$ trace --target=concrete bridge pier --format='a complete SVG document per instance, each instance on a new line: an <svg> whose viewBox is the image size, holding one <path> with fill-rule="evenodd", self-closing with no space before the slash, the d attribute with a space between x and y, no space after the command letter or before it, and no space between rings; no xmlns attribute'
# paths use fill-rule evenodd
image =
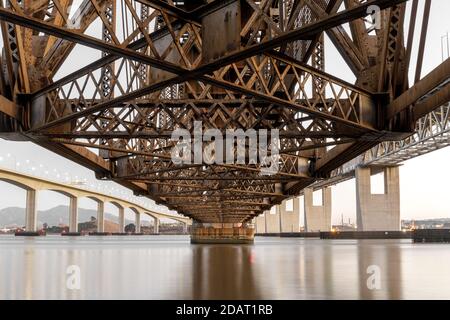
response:
<svg viewBox="0 0 450 320"><path fill-rule="evenodd" d="M123 207L119 207L119 233L124 233L125 231L125 209Z"/></svg>
<svg viewBox="0 0 450 320"><path fill-rule="evenodd" d="M27 232L36 232L37 230L37 191L33 189L27 189L26 192L26 223L25 228Z"/></svg>
<svg viewBox="0 0 450 320"><path fill-rule="evenodd" d="M266 219L265 217L267 213L267 211L264 212L264 213L260 215L255 218L255 233L258 234L262 234L266 233Z"/></svg>
<svg viewBox="0 0 450 320"><path fill-rule="evenodd" d="M327 187L322 189L322 205L318 206L314 206L313 201L313 190L310 188L304 188L304 214L305 228L306 232L316 232L321 231L325 232L331 230L331 187Z"/></svg>
<svg viewBox="0 0 450 320"><path fill-rule="evenodd" d="M78 198L74 197L70 197L69 212L69 232L74 233L78 232Z"/></svg>
<svg viewBox="0 0 450 320"><path fill-rule="evenodd" d="M196 222L191 229L191 243L196 244L245 244L250 244L254 242L254 229L245 223L200 223Z"/></svg>
<svg viewBox="0 0 450 320"><path fill-rule="evenodd" d="M280 224L280 232L283 233L299 232L299 208L300 202L298 196L290 200L286 200L281 203L281 205L277 205L277 210L279 214ZM287 205L288 201L293 201L292 211L287 209Z"/></svg>
<svg viewBox="0 0 450 320"><path fill-rule="evenodd" d="M105 229L104 226L104 218L105 220L104 213L104 202L100 201L99 200L97 207L97 232L99 232L103 233Z"/></svg>
<svg viewBox="0 0 450 320"><path fill-rule="evenodd" d="M187 223L183 223L182 226L183 224L183 234L187 234L188 232L188 227Z"/></svg>
<svg viewBox="0 0 450 320"><path fill-rule="evenodd" d="M357 212L357 225L358 231L398 231L401 229L400 214L400 196L399 171L399 167L388 167L384 168L384 194L372 194L371 189L370 178L372 174L371 168L367 167L361 167L356 169L356 190Z"/></svg>
<svg viewBox="0 0 450 320"><path fill-rule="evenodd" d="M159 219L155 217L154 220L154 234L159 234L159 229L160 221Z"/></svg>
<svg viewBox="0 0 450 320"><path fill-rule="evenodd" d="M140 233L141 231L141 217L140 213L136 212L135 215L135 233Z"/></svg>
<svg viewBox="0 0 450 320"><path fill-rule="evenodd" d="M266 212L264 216L265 216L265 232L268 233L280 233L280 211L276 206L274 212L270 211Z"/></svg>

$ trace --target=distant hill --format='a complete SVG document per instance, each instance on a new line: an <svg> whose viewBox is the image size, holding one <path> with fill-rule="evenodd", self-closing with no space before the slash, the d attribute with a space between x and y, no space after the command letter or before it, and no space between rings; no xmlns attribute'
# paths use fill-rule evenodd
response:
<svg viewBox="0 0 450 320"><path fill-rule="evenodd" d="M39 227L46 223L50 226L57 226L61 224L68 225L69 221L69 206L58 206L48 210L42 211L38 211L38 225ZM0 210L0 227L25 226L25 209L17 207L8 207ZM91 216L96 218L97 214L96 210L78 208L78 222L86 222L91 220ZM105 213L105 219L113 222L118 223L118 217L109 213ZM126 218L125 225L135 222ZM142 222L143 225L148 224L147 220Z"/></svg>

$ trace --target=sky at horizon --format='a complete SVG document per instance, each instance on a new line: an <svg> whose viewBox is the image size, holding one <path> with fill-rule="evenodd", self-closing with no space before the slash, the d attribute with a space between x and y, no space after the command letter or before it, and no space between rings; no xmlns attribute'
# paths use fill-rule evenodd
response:
<svg viewBox="0 0 450 320"><path fill-rule="evenodd" d="M404 162L400 169L401 203L401 219L407 219L450 218L450 193L448 185L450 178L450 168L446 167L450 160L450 147ZM0 139L0 167L11 167L18 162L26 166L25 160L29 160L37 170L57 172L62 175L87 179L88 183L97 184L105 190L115 188L117 192L126 195L131 195L130 191L123 188L112 182L96 182L94 173L83 167L29 142L13 142ZM427 37L426 53L424 59L423 75L427 74L442 61L441 52L441 37L450 31L450 20L448 16L450 9L450 0L433 0L432 5L429 30ZM340 223L342 215L346 223L349 219L354 223L356 219L356 204L355 182L353 178L332 188L332 223ZM337 52L326 37L326 71L332 74L340 76L345 80L354 82L354 77ZM0 209L13 206L23 207L25 203L25 192L4 182L0 182ZM45 210L55 206L68 203L68 199L63 196L50 191L46 191L39 195L38 210ZM93 201L82 199L78 207L93 209L97 206ZM112 207L107 206L105 210L114 214L116 210ZM374 188L379 188L382 180L374 181ZM417 50L413 50L412 62L416 60ZM303 214L303 203L301 197L301 206L300 213ZM419 28L422 20L420 16L417 22ZM410 74L415 71L411 67ZM411 6L410 0L407 7ZM420 7L424 4L421 0Z"/></svg>

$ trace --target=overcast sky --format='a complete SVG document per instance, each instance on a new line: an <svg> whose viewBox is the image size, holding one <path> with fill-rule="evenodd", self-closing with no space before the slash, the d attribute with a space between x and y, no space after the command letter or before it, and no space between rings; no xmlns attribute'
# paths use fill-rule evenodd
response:
<svg viewBox="0 0 450 320"><path fill-rule="evenodd" d="M447 201L450 195L449 183L450 177L450 170L448 164L450 160L450 147L405 162L400 169L401 199L401 219L412 219L442 217L450 217L450 201ZM19 168L26 167L33 167L42 174L48 171L49 176L56 177L57 173L60 177L68 176L72 179L87 179L88 184L95 184L102 189L109 189L114 188L124 195L130 195L129 191L113 183L95 181L94 175L91 171L36 145L26 142L11 142L0 139L0 167L14 167L16 163L20 163ZM441 37L450 31L450 20L448 16L450 9L450 0L433 0L423 71L424 76L442 61L441 54ZM353 223L356 217L355 182L353 179L333 187L332 219L334 224L340 222L342 214L347 222L349 218ZM326 39L326 71L349 81L354 81L354 77L328 39ZM25 207L25 192L0 181L0 209L12 206ZM38 210L48 209L57 205L68 204L68 199L53 192L43 192L39 195L38 204ZM88 56L99 55L91 50L79 47L73 52L71 66L66 68L80 67L80 54ZM93 201L82 199L79 207L95 209L96 205ZM381 179L376 179L374 188L379 189L382 183ZM116 209L108 205L105 210L115 213ZM412 59L413 66L417 54L415 50ZM127 218L131 218L132 214L128 211ZM418 27L422 18L418 18ZM25 164L28 159L31 165ZM424 1L420 1L421 9ZM85 63L91 59L83 59ZM409 0L408 8L412 5ZM414 72L414 68L409 71Z"/></svg>

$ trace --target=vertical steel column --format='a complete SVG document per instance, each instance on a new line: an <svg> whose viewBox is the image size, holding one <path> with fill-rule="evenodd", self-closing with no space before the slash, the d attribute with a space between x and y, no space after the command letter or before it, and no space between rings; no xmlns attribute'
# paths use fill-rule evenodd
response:
<svg viewBox="0 0 450 320"><path fill-rule="evenodd" d="M149 70L148 65L141 63L139 67L139 74L140 80L139 85L140 87L148 85L148 72ZM146 21L148 19L149 15L149 7L141 3L141 7L140 18L142 23ZM145 27L145 32L150 33L148 29L150 25L146 24ZM144 37L143 34L142 37Z"/></svg>
<svg viewBox="0 0 450 320"><path fill-rule="evenodd" d="M325 71L325 61L324 34L322 33L319 40L317 42L313 51L312 56L312 65L313 67L322 71ZM313 86L313 96L315 97L319 95L322 90L323 86L323 84L322 79L319 79L315 78L312 84Z"/></svg>
<svg viewBox="0 0 450 320"><path fill-rule="evenodd" d="M109 0L104 9L104 15L109 24L108 28L103 22L102 36L104 41L108 43L113 43L113 36L110 32L111 29L114 33L116 29L116 0ZM114 62L103 68L102 73L102 82L101 86L103 97L113 98L114 94L114 83L115 71ZM102 52L102 58L109 54L106 52Z"/></svg>

